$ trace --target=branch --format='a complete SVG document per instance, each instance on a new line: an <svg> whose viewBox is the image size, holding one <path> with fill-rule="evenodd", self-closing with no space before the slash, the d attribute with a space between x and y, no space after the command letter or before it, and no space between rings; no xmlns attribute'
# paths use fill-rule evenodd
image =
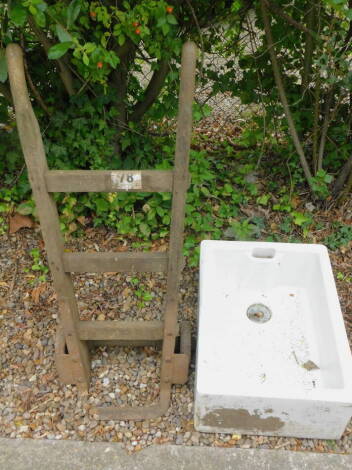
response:
<svg viewBox="0 0 352 470"><path fill-rule="evenodd" d="M137 47L133 42L133 41L129 39L128 38L122 46L114 45L113 49L118 57L122 60L127 59L126 55L127 56L130 56L135 53L135 51Z"/></svg>
<svg viewBox="0 0 352 470"><path fill-rule="evenodd" d="M54 62L56 62L60 70L59 74L65 88L65 89L69 96L74 96L75 92L73 84L73 78L70 70L64 59L58 59ZM30 16L29 21L30 27L37 38L42 45L47 55L48 51L52 45L51 41L47 37L45 33L39 28L37 26L34 20Z"/></svg>
<svg viewBox="0 0 352 470"><path fill-rule="evenodd" d="M317 77L315 85L314 96L314 107L313 122L312 153L312 158L313 162L314 172L315 174L317 172L318 160L318 151L319 129L320 103L320 98L321 88L320 79L321 78Z"/></svg>
<svg viewBox="0 0 352 470"><path fill-rule="evenodd" d="M345 188L344 189L339 196L337 202L340 206L343 202L345 202L349 194L352 190L352 170L351 170L348 177Z"/></svg>
<svg viewBox="0 0 352 470"><path fill-rule="evenodd" d="M340 52L344 53L348 49L349 43L352 38L352 20L350 20L349 24L349 28L345 37L343 46L342 47L340 51ZM352 9L352 0L349 0L348 5L349 9Z"/></svg>
<svg viewBox="0 0 352 470"><path fill-rule="evenodd" d="M155 101L159 94L164 84L167 75L169 71L169 63L166 59L159 60L159 68L155 70L151 79L145 91L143 100L136 103L134 107L130 116L130 121L138 121L152 105Z"/></svg>
<svg viewBox="0 0 352 470"><path fill-rule="evenodd" d="M345 163L341 169L339 174L336 180L335 181L333 188L333 193L336 197L341 191L349 175L352 170L352 154L347 161Z"/></svg>
<svg viewBox="0 0 352 470"><path fill-rule="evenodd" d="M314 37L306 31L305 36L305 45L304 62L302 78L302 87L304 91L307 88L309 84L312 66L312 62L314 49ZM314 27L314 23L316 20L315 16L318 10L316 6L315 2L308 1L310 8L307 14L307 26L310 30Z"/></svg>
<svg viewBox="0 0 352 470"><path fill-rule="evenodd" d="M299 139L289 106L277 59L271 29L270 21L266 5L266 0L260 0L266 38L267 43L272 65L274 77L281 101L288 123L290 132L294 145L299 156L302 167L307 181L312 190L311 181L312 175L301 143Z"/></svg>
<svg viewBox="0 0 352 470"><path fill-rule="evenodd" d="M39 105L44 111L49 117L51 114L50 110L49 110L36 87L33 82L28 69L28 65L24 53L24 66L26 78L30 88L33 94Z"/></svg>
<svg viewBox="0 0 352 470"><path fill-rule="evenodd" d="M127 96L129 72L130 64L134 61L137 50L136 45L129 39L121 46L117 45L117 43L114 44L113 49L120 61L118 66L112 73L110 79L110 86L114 89L115 95L115 104L118 115L117 120L116 132L114 139L114 147L117 155L121 155L120 136L121 132L127 128L128 128L127 121Z"/></svg>
<svg viewBox="0 0 352 470"><path fill-rule="evenodd" d="M205 54L203 37L199 22L197 16L193 7L190 1L191 0L186 0L186 2L190 10L195 24L198 32L201 48L200 46L201 51L201 55L200 53L201 58L199 72L199 79L200 81L203 77L204 60Z"/></svg>
<svg viewBox="0 0 352 470"><path fill-rule="evenodd" d="M333 95L333 88L332 88L329 93L326 100L324 112L324 120L321 133L321 136L319 148L317 164L317 169L320 170L322 169L322 165L324 153L327 134L329 125L331 121L330 108L332 103Z"/></svg>
<svg viewBox="0 0 352 470"><path fill-rule="evenodd" d="M314 38L317 38L318 36L315 32L305 26L297 21L291 16L287 14L279 7L278 6L271 3L267 0L261 0L261 4L264 5L274 13L276 14L296 28L308 34Z"/></svg>
<svg viewBox="0 0 352 470"><path fill-rule="evenodd" d="M8 102L12 105L13 103L12 96L9 87L5 84L0 82L0 94L2 94Z"/></svg>

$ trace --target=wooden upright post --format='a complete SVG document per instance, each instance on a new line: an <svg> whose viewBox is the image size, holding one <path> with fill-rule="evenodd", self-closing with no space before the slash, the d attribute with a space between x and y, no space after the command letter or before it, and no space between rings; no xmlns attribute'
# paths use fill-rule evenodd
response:
<svg viewBox="0 0 352 470"><path fill-rule="evenodd" d="M11 44L7 47L6 53L11 90L13 98L18 129L21 145L27 167L34 198L40 221L40 225L47 253L48 260L59 305L59 317L65 336L65 340L68 352L72 358L73 375L77 378L78 387L88 390L90 374L89 355L87 345L79 339L77 331L77 324L79 320L79 315L72 282L71 275L64 270L63 261L64 246L60 231L59 220L56 205L46 187L45 176L48 170L44 147L38 123L30 102L25 78L23 62L23 53L19 45Z"/></svg>
<svg viewBox="0 0 352 470"><path fill-rule="evenodd" d="M192 110L195 85L195 71L197 55L197 48L193 42L185 42L182 52L180 85L179 106L176 136L176 141L174 175L169 250L169 259L167 277L167 288L165 305L163 350L161 372L161 399L164 409L168 409L173 370L178 366L174 363L176 359L174 354L179 300L179 287L183 257L183 238L186 196L189 183L189 154L191 141L192 123Z"/></svg>

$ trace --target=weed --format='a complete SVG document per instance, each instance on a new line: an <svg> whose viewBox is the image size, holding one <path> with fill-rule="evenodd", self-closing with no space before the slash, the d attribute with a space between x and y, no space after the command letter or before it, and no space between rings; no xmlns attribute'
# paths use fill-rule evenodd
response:
<svg viewBox="0 0 352 470"><path fill-rule="evenodd" d="M30 255L32 259L32 263L31 268L25 268L24 271L27 272L34 271L32 272L36 272L40 275L39 276L35 278L33 282L45 282L47 279L47 274L49 270L49 268L44 264L40 250L36 248L30 251Z"/></svg>
<svg viewBox="0 0 352 470"><path fill-rule="evenodd" d="M326 245L333 251L347 244L352 241L352 225L347 225L340 222L334 222L333 224L334 232L329 235L325 238L324 243Z"/></svg>

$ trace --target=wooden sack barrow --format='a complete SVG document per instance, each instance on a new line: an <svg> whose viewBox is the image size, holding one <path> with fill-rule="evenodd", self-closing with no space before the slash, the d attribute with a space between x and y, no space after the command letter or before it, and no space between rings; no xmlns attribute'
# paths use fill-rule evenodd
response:
<svg viewBox="0 0 352 470"><path fill-rule="evenodd" d="M18 131L41 226L54 286L58 299L60 325L57 332L56 345L56 364L61 381L67 384L77 384L81 391L88 390L90 381L90 368L89 345L110 344L137 346L162 343L160 394L157 404L133 407L99 407L94 410L100 419L111 420L129 419L138 420L158 417L166 412L169 406L172 384L182 384L187 381L190 356L190 327L185 321L179 326L177 320L180 277L183 265L182 251L186 192L189 184L189 154L192 125L192 105L194 93L197 48L193 42L185 42L182 52L179 105L174 170L160 171L83 171L79 170L67 171L49 170L39 126L31 105L26 84L22 50L17 44L10 44L6 51L10 84L14 103ZM78 253L66 253L60 231L57 209L51 193L58 192L114 192L118 191L172 192L171 224L169 249L168 253ZM167 271L167 286L163 321L80 321L71 272L156 272ZM180 334L180 353L175 353L175 339Z"/></svg>

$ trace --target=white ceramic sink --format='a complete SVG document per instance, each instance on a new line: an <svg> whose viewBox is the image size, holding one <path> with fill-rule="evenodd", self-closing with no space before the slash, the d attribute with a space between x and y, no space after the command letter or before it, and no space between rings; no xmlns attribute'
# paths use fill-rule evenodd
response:
<svg viewBox="0 0 352 470"><path fill-rule="evenodd" d="M203 241L201 245L198 340L195 401L195 428L204 432L256 434L335 439L340 438L352 414L352 360L327 249L321 245L218 241Z"/></svg>

